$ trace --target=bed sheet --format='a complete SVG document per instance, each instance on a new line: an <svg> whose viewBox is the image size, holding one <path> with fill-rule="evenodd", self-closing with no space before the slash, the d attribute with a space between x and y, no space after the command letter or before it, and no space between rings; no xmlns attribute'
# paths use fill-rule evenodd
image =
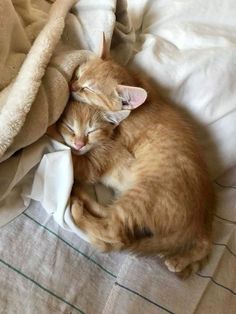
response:
<svg viewBox="0 0 236 314"><path fill-rule="evenodd" d="M138 258L119 253L105 254L98 253L94 248L71 232L64 230L55 223L54 219L45 212L39 203L33 202L26 212L0 230L0 312L4 314L15 313L20 314L63 313L116 314L125 313L182 313L216 314L226 313L231 314L235 313L236 303L236 201L236 168L215 181L215 185L219 201L217 211L214 218L214 241L212 254L207 265L199 272L186 281L182 281L167 270L159 258Z"/></svg>

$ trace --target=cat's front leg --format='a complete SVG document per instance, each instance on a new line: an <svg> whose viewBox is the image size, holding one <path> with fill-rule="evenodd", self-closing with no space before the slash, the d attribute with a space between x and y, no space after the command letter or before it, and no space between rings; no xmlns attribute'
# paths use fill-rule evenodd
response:
<svg viewBox="0 0 236 314"><path fill-rule="evenodd" d="M88 186L82 183L75 183L72 190L71 195L71 208L74 201L77 206L79 205L85 210L89 212L92 215L99 218L108 216L109 209L106 210L106 207L101 205L92 197L91 196L88 191Z"/></svg>
<svg viewBox="0 0 236 314"><path fill-rule="evenodd" d="M96 233L100 234L100 228L103 229L102 226L102 219L105 219L96 217L86 210L85 205L78 197L72 197L71 200L71 212L73 219L75 223L78 227L79 228L87 234L88 234L91 242L99 249L104 252L108 251L112 249L112 246L101 238L100 240ZM100 225L99 227L100 223L99 221L97 225L93 223L93 218L96 219L101 219L101 227Z"/></svg>
<svg viewBox="0 0 236 314"><path fill-rule="evenodd" d="M84 204L84 208L92 215L99 218L104 217L106 217L108 214L108 208L106 211L106 207L101 205L88 194L86 190L83 186L79 185L76 189L76 195L80 201Z"/></svg>
<svg viewBox="0 0 236 314"><path fill-rule="evenodd" d="M81 230L87 234L90 240L100 251L105 252L112 250L119 250L123 247L123 243L119 238L114 231L114 227L109 218L107 217L103 218L99 218L91 214L84 206L83 202L82 202L77 199L73 199L71 207L71 213L74 220L76 224Z"/></svg>
<svg viewBox="0 0 236 314"><path fill-rule="evenodd" d="M84 207L83 202L78 199L78 198L73 196L70 201L71 209L71 213L74 220L77 225L79 225L80 222L83 215Z"/></svg>

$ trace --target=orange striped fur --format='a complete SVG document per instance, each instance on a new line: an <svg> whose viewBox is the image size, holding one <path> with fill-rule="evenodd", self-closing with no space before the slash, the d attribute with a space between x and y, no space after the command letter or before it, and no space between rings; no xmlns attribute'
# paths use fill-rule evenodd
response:
<svg viewBox="0 0 236 314"><path fill-rule="evenodd" d="M115 201L111 205L103 206L92 200L78 187L72 199L72 214L76 223L89 237L92 243L102 250L127 250L137 254L152 255L156 254L164 256L165 263L169 270L181 274L185 274L198 267L209 254L211 247L211 236L212 214L214 207L214 197L213 190L204 161L192 127L188 121L178 109L166 103L160 101L158 94L146 81L134 75L121 66L110 60L104 60L97 58L86 63L77 70L73 84L73 94L74 98L85 103L76 107L76 103L68 105L66 115L75 120L87 121L92 118L97 109L103 112L122 110L122 103L118 91L118 85L122 84L144 88L147 92L148 96L145 103L135 110L116 128L106 124L100 127L110 129L99 143L82 156L75 156L76 174L79 180L92 183L101 182L111 187L117 192Z"/></svg>

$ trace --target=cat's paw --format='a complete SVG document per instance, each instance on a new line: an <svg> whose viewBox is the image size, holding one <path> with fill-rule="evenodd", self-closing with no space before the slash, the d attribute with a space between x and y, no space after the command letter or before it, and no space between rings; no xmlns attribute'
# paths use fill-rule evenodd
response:
<svg viewBox="0 0 236 314"><path fill-rule="evenodd" d="M83 202L77 198L75 197L71 197L71 212L73 219L77 225L78 223L79 225L79 221L80 222L83 215Z"/></svg>
<svg viewBox="0 0 236 314"><path fill-rule="evenodd" d="M167 265L168 270L172 272L176 272L178 273L184 270L188 265L189 264L185 257L177 256L173 257L171 257L166 259L165 262L166 267Z"/></svg>
<svg viewBox="0 0 236 314"><path fill-rule="evenodd" d="M80 200L85 204L88 203L89 205L91 197L90 196L84 188L85 187L80 187L77 191L77 195Z"/></svg>

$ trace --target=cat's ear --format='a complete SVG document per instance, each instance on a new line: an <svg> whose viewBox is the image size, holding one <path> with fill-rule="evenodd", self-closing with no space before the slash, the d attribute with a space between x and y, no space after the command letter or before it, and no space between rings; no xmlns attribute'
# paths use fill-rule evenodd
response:
<svg viewBox="0 0 236 314"><path fill-rule="evenodd" d="M105 120L116 125L117 125L122 121L128 117L130 113L130 110L122 110L120 111L108 111L104 113L104 116Z"/></svg>
<svg viewBox="0 0 236 314"><path fill-rule="evenodd" d="M144 103L147 97L147 93L145 89L138 87L129 86L123 85L118 85L117 87L117 91L119 95L122 100L123 104L123 109L130 109L130 110L134 109L138 107Z"/></svg>
<svg viewBox="0 0 236 314"><path fill-rule="evenodd" d="M100 43L99 56L101 59L105 60L109 58L109 51L107 43L106 44L105 34L106 33L102 32L102 38Z"/></svg>

